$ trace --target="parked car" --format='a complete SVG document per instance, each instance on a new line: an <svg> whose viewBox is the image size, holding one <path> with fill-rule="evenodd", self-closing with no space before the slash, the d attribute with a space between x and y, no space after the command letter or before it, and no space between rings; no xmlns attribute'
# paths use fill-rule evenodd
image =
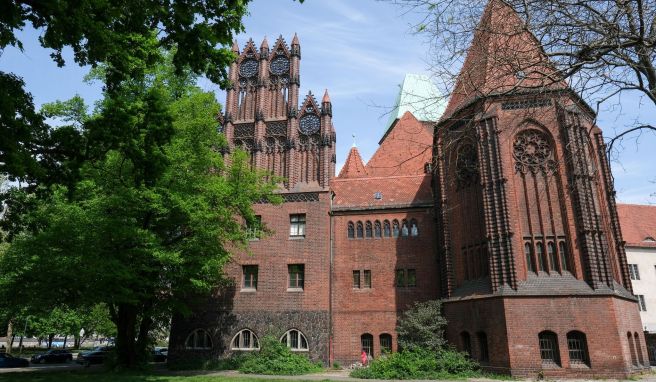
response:
<svg viewBox="0 0 656 382"><path fill-rule="evenodd" d="M151 353L152 361L155 362L166 362L167 360L167 355L168 349L166 348L154 348Z"/></svg>
<svg viewBox="0 0 656 382"><path fill-rule="evenodd" d="M10 368L29 367L29 361L26 359L15 357L9 354L4 353L0 353L0 368Z"/></svg>
<svg viewBox="0 0 656 382"><path fill-rule="evenodd" d="M114 350L114 347L106 346L102 347L97 347L89 351L82 352L78 354L76 362L84 364L100 364L104 362L110 352Z"/></svg>
<svg viewBox="0 0 656 382"><path fill-rule="evenodd" d="M68 362L73 360L73 356L71 352L67 350L52 349L44 353L36 354L31 357L31 363L59 363Z"/></svg>

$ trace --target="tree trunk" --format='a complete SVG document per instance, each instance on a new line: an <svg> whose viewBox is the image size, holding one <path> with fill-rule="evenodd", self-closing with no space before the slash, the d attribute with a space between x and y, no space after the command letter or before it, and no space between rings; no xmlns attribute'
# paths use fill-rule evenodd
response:
<svg viewBox="0 0 656 382"><path fill-rule="evenodd" d="M48 337L48 345L47 349L51 349L52 347L52 343L55 335L53 334L49 334Z"/></svg>
<svg viewBox="0 0 656 382"><path fill-rule="evenodd" d="M22 352L23 345L23 341L24 335L21 334L19 341L19 348Z"/></svg>
<svg viewBox="0 0 656 382"><path fill-rule="evenodd" d="M6 353L10 354L12 353L13 337L13 325L11 320L9 320L6 338L7 338L7 348Z"/></svg>
<svg viewBox="0 0 656 382"><path fill-rule="evenodd" d="M81 336L80 338L79 334L75 334L74 337L74 347L75 349L79 349L80 347L80 342Z"/></svg>
<svg viewBox="0 0 656 382"><path fill-rule="evenodd" d="M66 347L68 335L65 335L63 343L63 349L67 348Z"/></svg>
<svg viewBox="0 0 656 382"><path fill-rule="evenodd" d="M137 307L133 305L121 304L118 307L116 325L117 329L116 344L117 359L118 365L128 368L134 368L137 364L137 355L135 339L136 335Z"/></svg>

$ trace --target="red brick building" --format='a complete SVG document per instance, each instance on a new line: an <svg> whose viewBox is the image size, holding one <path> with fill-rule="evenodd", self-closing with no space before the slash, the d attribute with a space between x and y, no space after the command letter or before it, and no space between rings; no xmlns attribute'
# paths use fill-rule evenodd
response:
<svg viewBox="0 0 656 382"><path fill-rule="evenodd" d="M632 293L609 168L600 129L594 125L594 112L558 77L533 35L518 28L520 20L502 1L492 0L486 9L446 111L439 121L420 121L410 112L395 120L380 141L380 147L366 165L354 146L339 175L335 178L335 131L331 121L332 107L327 91L319 104L310 93L299 103L300 45L295 35L290 48L281 37L270 51L266 38L259 50L249 41L230 70L233 88L228 91L224 129L230 143L252 152L253 165L286 179L279 187L285 202L278 206L259 204L254 207L271 234L252 241L248 253L236 253L225 272L235 283L196 309L191 317L174 317L171 335L171 359L222 356L231 352L258 349L261 336L272 333L295 351L307 352L311 358L347 365L357 361L363 349L374 356L397 349L396 324L399 314L412 302L442 298L448 323L447 339L491 370L516 375L579 376L625 376L648 367L636 354L647 354L636 300Z"/></svg>

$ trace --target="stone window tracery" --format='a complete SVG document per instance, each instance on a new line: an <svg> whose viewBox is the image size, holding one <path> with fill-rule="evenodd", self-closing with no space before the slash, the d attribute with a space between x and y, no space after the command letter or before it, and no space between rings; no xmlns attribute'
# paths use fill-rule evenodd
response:
<svg viewBox="0 0 656 382"><path fill-rule="evenodd" d="M308 351L309 349L308 342L306 336L300 331L296 329L291 329L284 334L280 339L281 343L285 344L293 351Z"/></svg>
<svg viewBox="0 0 656 382"><path fill-rule="evenodd" d="M349 221L348 223L347 230L347 237L351 239L355 237L355 228L354 223Z"/></svg>
<svg viewBox="0 0 656 382"><path fill-rule="evenodd" d="M356 227L356 232L357 238L361 239L364 235L364 231L363 224L361 221L358 221Z"/></svg>
<svg viewBox="0 0 656 382"><path fill-rule="evenodd" d="M383 227L383 231L384 237L391 237L391 228L389 220L384 220Z"/></svg>
<svg viewBox="0 0 656 382"><path fill-rule="evenodd" d="M368 238L372 238L373 236L373 230L371 221L367 221L365 225L365 237Z"/></svg>
<svg viewBox="0 0 656 382"><path fill-rule="evenodd" d="M381 222L378 220L376 220L374 224L374 237L377 238L381 238L382 234L381 226Z"/></svg>
<svg viewBox="0 0 656 382"><path fill-rule="evenodd" d="M466 187L474 183L478 178L478 156L475 145L468 140L465 140L458 148L456 154L456 171L458 186L461 187Z"/></svg>
<svg viewBox="0 0 656 382"><path fill-rule="evenodd" d="M258 350L260 348L258 339L254 332L248 329L243 329L236 334L233 338L231 342L231 350L245 351L249 351Z"/></svg>
<svg viewBox="0 0 656 382"><path fill-rule="evenodd" d="M530 172L535 173L539 172L543 173L552 172L555 168L555 162L553 158L553 148L546 134L536 129L528 129L517 134L513 147L513 156L515 159L515 170L522 173L526 173Z"/></svg>

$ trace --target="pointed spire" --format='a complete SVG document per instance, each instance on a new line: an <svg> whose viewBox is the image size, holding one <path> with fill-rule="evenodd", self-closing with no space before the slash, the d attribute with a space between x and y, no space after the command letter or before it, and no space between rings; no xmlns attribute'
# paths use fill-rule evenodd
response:
<svg viewBox="0 0 656 382"><path fill-rule="evenodd" d="M356 178L363 177L367 176L367 172L364 165L361 157L357 148L358 147L353 146L350 150L346 160L338 176L340 178Z"/></svg>
<svg viewBox="0 0 656 382"><path fill-rule="evenodd" d="M323 104L324 103L328 103L331 102L327 89L326 88L322 99Z"/></svg>
<svg viewBox="0 0 656 382"><path fill-rule="evenodd" d="M292 45L299 45L299 40L297 34L295 33L292 40Z"/></svg>
<svg viewBox="0 0 656 382"><path fill-rule="evenodd" d="M232 48L232 52L239 54L239 48L238 43L236 39L234 39L233 42Z"/></svg>
<svg viewBox="0 0 656 382"><path fill-rule="evenodd" d="M268 49L269 47L267 39L267 37L265 36L261 44L260 50L261 49L266 49L264 48Z"/></svg>
<svg viewBox="0 0 656 382"><path fill-rule="evenodd" d="M529 30L526 24L510 5L501 0L490 0L486 6L459 74L447 108L441 120L451 117L458 110L478 98L515 91L527 91L538 89L567 88L566 84L548 58L539 42Z"/></svg>

